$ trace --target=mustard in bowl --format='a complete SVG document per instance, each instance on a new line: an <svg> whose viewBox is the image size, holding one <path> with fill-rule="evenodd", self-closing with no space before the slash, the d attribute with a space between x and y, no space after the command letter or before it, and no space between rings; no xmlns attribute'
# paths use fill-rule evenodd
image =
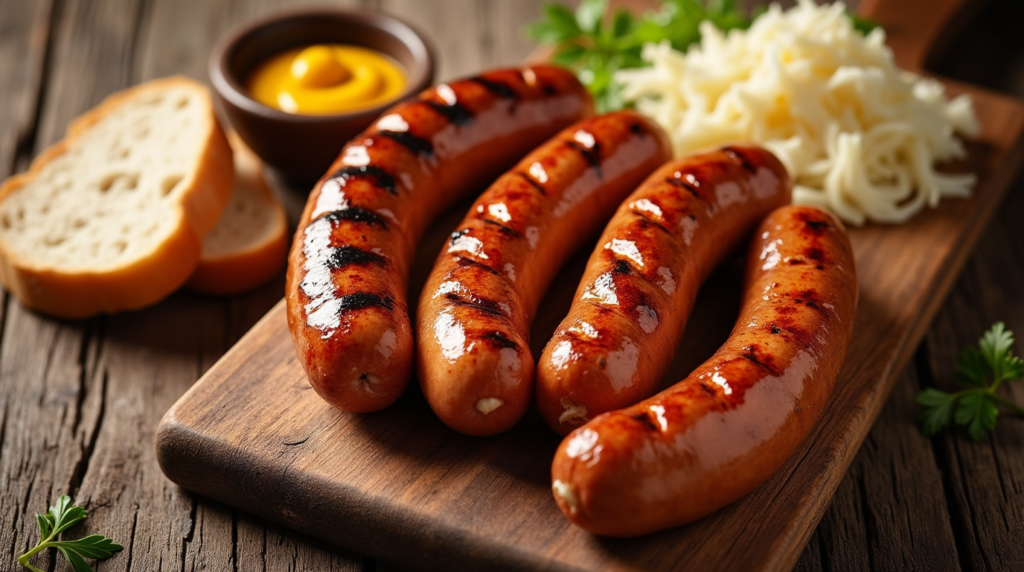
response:
<svg viewBox="0 0 1024 572"><path fill-rule="evenodd" d="M248 87L254 98L264 104L290 113L320 115L341 113L363 109L395 100L401 95L407 84L406 74L399 64L384 54L365 47L339 44L320 44L301 48L291 49L270 58L259 66L249 78Z"/></svg>

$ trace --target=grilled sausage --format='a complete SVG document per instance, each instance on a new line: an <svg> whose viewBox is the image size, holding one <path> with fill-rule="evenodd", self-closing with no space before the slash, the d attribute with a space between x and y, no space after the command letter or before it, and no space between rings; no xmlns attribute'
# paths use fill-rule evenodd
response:
<svg viewBox="0 0 1024 572"><path fill-rule="evenodd" d="M622 111L586 120L571 126L530 154L509 172L502 176L476 201L440 255L421 295L417 321L418 372L423 392L434 411L449 427L470 435L490 435L509 429L520 419L529 404L535 366L528 344L530 326L542 295L564 262L600 229L619 203L649 174L671 156L667 136L654 122L632 111Z"/></svg>
<svg viewBox="0 0 1024 572"><path fill-rule="evenodd" d="M602 414L569 435L557 450L552 469L554 495L560 508L573 522L593 533L612 536L635 536L693 521L745 495L767 479L799 447L822 412L842 364L851 338L857 299L857 284L852 248L839 220L813 207L790 206L776 210L760 225L747 258L744 301L736 325L723 347L684 380L657 395L628 408Z"/></svg>
<svg viewBox="0 0 1024 572"><path fill-rule="evenodd" d="M590 259L570 310L541 355L537 371L536 402L547 423L562 436L600 413L631 405L653 394L667 372L700 287L713 268L735 250L767 214L790 201L791 186L787 172L774 155L758 147L738 145L670 162L649 177L621 206L604 231Z"/></svg>
<svg viewBox="0 0 1024 572"><path fill-rule="evenodd" d="M346 145L332 167L309 196L290 254L287 282L287 316L296 351L314 389L326 401L343 410L357 412L373 411L386 407L401 395L412 375L413 343L406 299L409 269L417 243L432 220L458 199L484 187L533 148L563 128L592 113L592 100L571 72L550 66L535 66L518 69L504 69L428 89L415 98L392 107L369 128Z"/></svg>

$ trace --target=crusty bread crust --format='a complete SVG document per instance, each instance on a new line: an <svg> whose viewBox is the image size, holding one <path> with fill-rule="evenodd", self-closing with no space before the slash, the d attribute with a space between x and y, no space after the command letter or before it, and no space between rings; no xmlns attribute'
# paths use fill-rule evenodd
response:
<svg viewBox="0 0 1024 572"><path fill-rule="evenodd" d="M236 185L252 182L254 189L261 195L272 210L269 230L263 240L242 249L215 256L203 255L194 273L185 285L186 289L206 294L221 295L234 294L252 289L268 281L280 272L286 259L288 244L287 216L283 207L270 190L263 175L261 160L232 132L228 137L235 154Z"/></svg>
<svg viewBox="0 0 1024 572"><path fill-rule="evenodd" d="M27 172L8 178L0 188L0 202L37 177L48 162L72 148L82 133L115 111L123 103L151 92L173 87L183 88L196 92L205 110L201 158L196 169L183 180L177 208L166 214L177 219L174 231L151 250L117 267L94 271L67 271L20 257L0 239L0 280L25 306L44 313L66 318L76 318L139 308L155 303L179 288L192 273L200 258L203 238L215 224L230 196L234 179L232 152L224 133L217 120L208 90L200 83L185 77L175 76L145 83L112 95L99 105L71 123L66 138L46 150L35 159Z"/></svg>

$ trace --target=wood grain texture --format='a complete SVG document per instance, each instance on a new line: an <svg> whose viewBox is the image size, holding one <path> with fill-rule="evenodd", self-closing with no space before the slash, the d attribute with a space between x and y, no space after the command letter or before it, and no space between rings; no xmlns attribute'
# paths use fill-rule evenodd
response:
<svg viewBox="0 0 1024 572"><path fill-rule="evenodd" d="M628 541L597 539L569 526L549 499L548 464L556 440L532 417L508 434L489 440L468 439L441 426L414 392L387 411L370 415L347 415L330 409L312 393L294 357L279 304L165 416L158 438L160 459L167 475L185 487L371 555L415 568L442 567L453 556L468 565L518 569L663 568L712 569L786 569L794 565L889 393L1006 188L1020 158L1024 106L1004 96L951 82L951 92L970 91L984 127L967 166L983 176L973 199L946 202L902 227L868 227L851 231L858 263L862 294L853 343L830 406L808 440L777 474L752 494L704 520L682 528ZM866 505L863 523L853 523L872 542L885 543L870 527L892 528L910 508L907 483L863 475L893 500L872 510L872 501L855 489L842 491L839 503ZM928 51L900 41L907 13L922 14L928 8L941 17L955 16L954 4L917 1L866 6L894 36L893 45L907 51L898 58L908 67L919 70ZM709 322L690 321L704 343L724 340L736 305L724 303L708 314ZM940 23L925 20L908 37L934 41ZM904 563L892 542L878 551L878 566ZM912 435L906 443L896 439L885 446L915 450ZM574 287L572 276L562 276L553 291ZM938 552L936 561L950 563L955 557L949 550ZM564 309L549 306L538 315L564 315ZM822 548L836 545L826 533L816 539ZM672 381L686 374L692 362L669 374ZM246 411L228 407L238 397L248 404ZM727 324L718 338L708 333L715 324ZM349 522L343 529L327 530L328 522ZM692 334L681 347L697 347ZM938 473L932 471L930 483L934 492ZM433 234L442 237L448 228L436 228ZM708 353L688 353L695 361ZM924 541L921 551L935 548Z"/></svg>
<svg viewBox="0 0 1024 572"><path fill-rule="evenodd" d="M914 398L921 387L912 367L908 368L897 380L887 404L881 413L840 485L814 536L798 562L797 570L830 570L834 572L866 570L952 570L958 568L958 556L949 513L945 502L934 502L944 498L942 475L935 460L929 440L921 435L915 423L919 409Z"/></svg>
<svg viewBox="0 0 1024 572"><path fill-rule="evenodd" d="M996 429L979 443L972 443L961 430L941 434L934 439L935 456L950 469L944 475L951 516L957 533L957 545L963 567L970 570L1024 570L1024 547L1014 540L1024 525L1024 421L1006 415L1001 417ZM995 321L1004 320L1008 328L1024 334L1024 300L1020 296L1024 283L1021 254L1024 243L1020 230L1020 213L1024 212L1024 189L1018 185L1008 202L1006 212L1015 214L1000 217L992 227L946 305L936 318L935 327L926 339L924 364L929 375L926 383L947 391L953 390L955 357L964 346L975 344L985 330ZM1024 402L1024 387L1017 383L1006 388L1004 395L1018 403Z"/></svg>

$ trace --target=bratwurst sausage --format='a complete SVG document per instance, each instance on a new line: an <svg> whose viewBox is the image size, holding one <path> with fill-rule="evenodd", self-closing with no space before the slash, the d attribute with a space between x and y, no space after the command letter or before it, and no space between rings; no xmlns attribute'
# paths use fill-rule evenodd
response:
<svg viewBox="0 0 1024 572"><path fill-rule="evenodd" d="M561 436L603 412L626 407L652 395L667 372L702 282L721 261L738 249L760 221L774 209L790 202L791 184L786 170L773 154L758 147L738 145L691 156L667 164L648 178L619 208L602 235L590 259L570 310L543 351L537 371L536 401L544 419Z"/></svg>
<svg viewBox="0 0 1024 572"><path fill-rule="evenodd" d="M804 440L822 412L841 367L852 335L857 299L857 284L852 248L839 220L814 207L790 206L776 210L759 226L747 260L744 300L738 320L727 342L709 359L684 380L657 395L628 408L602 414L569 435L557 450L552 469L554 499L573 523L593 533L611 536L636 536L693 521L736 500L769 478Z"/></svg>
<svg viewBox="0 0 1024 572"><path fill-rule="evenodd" d="M517 166L497 180L473 205L441 253L422 293L417 318L417 363L421 388L434 411L451 428L470 435L491 435L510 429L524 414L532 393L534 362L528 343L530 326L541 298L560 267L585 241L593 237L624 197L671 155L667 136L654 122L632 111L621 111L575 123L524 158Z"/></svg>
<svg viewBox="0 0 1024 572"><path fill-rule="evenodd" d="M560 130L592 113L592 99L571 72L556 67L540 65L489 72L477 77L439 85L389 109L371 127L351 141L309 196L290 254L287 281L287 317L297 354L315 391L329 403L345 411L362 412L382 409L400 397L412 375L413 343L406 299L409 268L419 239L436 216L460 198L487 185L529 151Z"/></svg>

